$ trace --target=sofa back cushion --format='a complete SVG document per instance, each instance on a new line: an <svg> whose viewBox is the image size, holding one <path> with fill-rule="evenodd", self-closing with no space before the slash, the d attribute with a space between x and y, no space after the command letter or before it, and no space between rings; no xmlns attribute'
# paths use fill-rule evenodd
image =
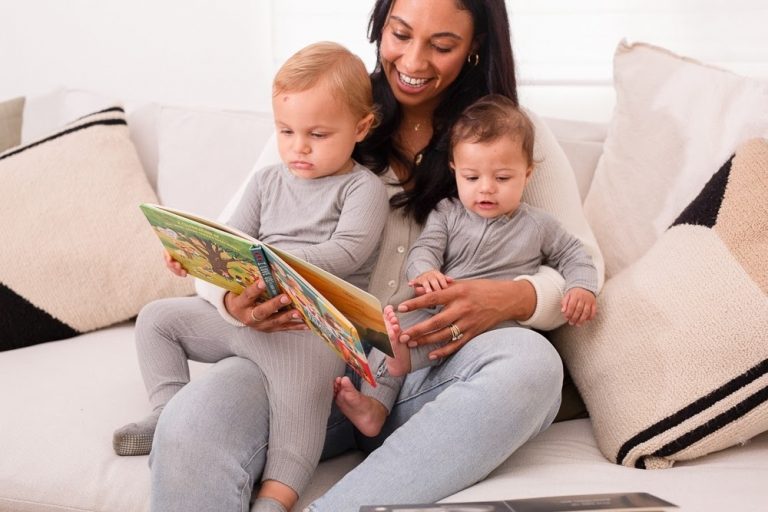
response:
<svg viewBox="0 0 768 512"><path fill-rule="evenodd" d="M227 111L210 109L162 106L158 121L158 143L159 151L157 192L162 204L211 218L216 218L252 169L269 137L275 129L271 114L247 111Z"/></svg>

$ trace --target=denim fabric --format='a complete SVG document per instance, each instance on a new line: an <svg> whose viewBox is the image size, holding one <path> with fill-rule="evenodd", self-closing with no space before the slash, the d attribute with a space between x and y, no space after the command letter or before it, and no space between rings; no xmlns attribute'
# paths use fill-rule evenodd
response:
<svg viewBox="0 0 768 512"><path fill-rule="evenodd" d="M330 417L323 457L329 457L357 447L370 452L367 458L308 508L312 512L357 512L362 504L433 502L482 480L520 446L549 426L558 411L563 371L559 355L543 336L527 328L506 328L488 332L476 338L438 366L423 369L408 375L381 435L376 438L363 438L335 409ZM178 393L163 411L155 437L152 457L152 511L247 511L252 487L263 471L267 441L269 407L260 370L247 360L231 358L217 364Z"/></svg>

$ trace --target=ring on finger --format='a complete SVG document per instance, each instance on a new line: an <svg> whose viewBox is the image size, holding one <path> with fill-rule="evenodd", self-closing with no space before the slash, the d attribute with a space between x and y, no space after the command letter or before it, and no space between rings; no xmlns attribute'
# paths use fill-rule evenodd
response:
<svg viewBox="0 0 768 512"><path fill-rule="evenodd" d="M455 341L460 340L463 336L464 335L458 326L453 323L452 323L447 327L449 327L451 335L451 341Z"/></svg>
<svg viewBox="0 0 768 512"><path fill-rule="evenodd" d="M263 321L265 319L261 318L257 318L255 314L256 309L255 307L251 309L250 315L251 317L254 322L258 323Z"/></svg>

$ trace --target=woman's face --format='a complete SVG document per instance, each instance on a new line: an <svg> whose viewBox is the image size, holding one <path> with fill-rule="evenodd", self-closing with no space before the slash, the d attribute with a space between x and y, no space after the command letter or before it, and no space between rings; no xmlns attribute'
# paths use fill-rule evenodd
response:
<svg viewBox="0 0 768 512"><path fill-rule="evenodd" d="M396 99L403 107L427 108L434 109L439 103L445 91L460 73L473 46L473 21L469 11L457 9L456 0L395 0L383 30L380 48L381 65Z"/></svg>

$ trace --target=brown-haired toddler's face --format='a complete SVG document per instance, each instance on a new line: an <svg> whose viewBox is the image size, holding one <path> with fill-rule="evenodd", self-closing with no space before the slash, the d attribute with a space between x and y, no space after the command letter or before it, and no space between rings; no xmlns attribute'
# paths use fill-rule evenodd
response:
<svg viewBox="0 0 768 512"><path fill-rule="evenodd" d="M524 153L520 139L508 136L503 136L491 141L483 142L464 141L456 144L453 149L453 161L451 165L454 171L460 200L465 208L485 218L492 218L513 213L521 203L522 195L532 170Z"/></svg>

